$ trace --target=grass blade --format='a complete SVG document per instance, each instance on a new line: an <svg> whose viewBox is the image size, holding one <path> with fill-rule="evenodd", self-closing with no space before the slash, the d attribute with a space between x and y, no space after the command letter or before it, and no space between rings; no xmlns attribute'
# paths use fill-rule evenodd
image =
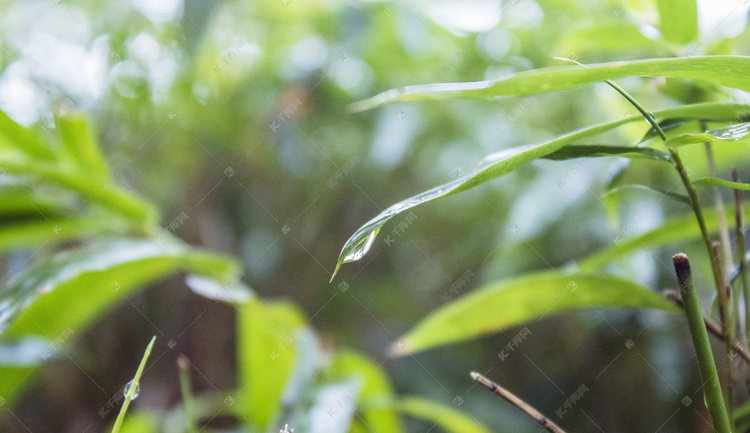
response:
<svg viewBox="0 0 750 433"><path fill-rule="evenodd" d="M118 433L121 426L130 403L137 395L139 391L139 383L147 361L153 348L154 343L156 339L156 336L154 336L147 347L142 359L133 379L128 387L124 397L125 397L123 404L113 427L112 433Z"/></svg>

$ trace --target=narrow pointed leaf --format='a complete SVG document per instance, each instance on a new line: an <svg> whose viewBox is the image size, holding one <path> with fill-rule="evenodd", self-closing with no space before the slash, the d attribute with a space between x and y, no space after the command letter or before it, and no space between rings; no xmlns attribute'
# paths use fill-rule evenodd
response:
<svg viewBox="0 0 750 433"><path fill-rule="evenodd" d="M662 296L641 285L629 280L605 274L580 274L564 275L554 271L524 276L504 281L492 283L435 311L404 336L394 350L398 355L410 354L432 348L475 338L573 309L598 309L602 307L654 308L669 311L677 311L676 307Z"/></svg>
<svg viewBox="0 0 750 433"><path fill-rule="evenodd" d="M419 205L436 199L453 195L502 176L513 171L523 165L557 151L574 142L608 131L625 124L644 120L637 116L627 118L579 130L541 144L511 148L489 156L482 162L479 169L472 173L397 203L388 208L362 226L347 240L339 256L332 278L336 275L342 264L359 260L369 251L381 227L394 216ZM732 120L742 113L750 110L750 106L739 104L698 104L659 111L654 114L660 118L669 118L673 117L721 120Z"/></svg>
<svg viewBox="0 0 750 433"><path fill-rule="evenodd" d="M707 131L705 133L691 134L683 134L668 139L665 144L668 147L673 148L692 144L716 141L737 141L747 136L750 132L750 122L731 125L723 128Z"/></svg>
<svg viewBox="0 0 750 433"><path fill-rule="evenodd" d="M699 56L694 57L622 61L589 65L588 69L577 66L564 66L545 68L521 72L502 79L457 83L441 83L409 86L390 90L365 100L352 104L349 109L355 112L372 109L387 103L417 101L457 99L487 99L499 96L522 96L553 92L625 77L634 76L656 77L660 76L702 80L729 87L750 91L750 75L746 74L750 67L750 57L740 56Z"/></svg>
<svg viewBox="0 0 750 433"><path fill-rule="evenodd" d="M750 184L728 181L723 179L711 177L704 177L692 181L693 184L697 185L722 187L741 190L750 191Z"/></svg>
<svg viewBox="0 0 750 433"><path fill-rule="evenodd" d="M651 192L666 196L682 203L689 205L691 204L691 200L687 195L673 192L671 191L666 191L650 187L645 185L634 184L630 184L609 189L603 196L604 197L617 193L624 191L637 189Z"/></svg>
<svg viewBox="0 0 750 433"><path fill-rule="evenodd" d="M671 161L670 155L666 152L651 148L642 147L603 145L567 145L561 149L551 153L543 157L544 159L561 160L571 159L585 157L596 157L617 156L631 158L642 158L665 161Z"/></svg>

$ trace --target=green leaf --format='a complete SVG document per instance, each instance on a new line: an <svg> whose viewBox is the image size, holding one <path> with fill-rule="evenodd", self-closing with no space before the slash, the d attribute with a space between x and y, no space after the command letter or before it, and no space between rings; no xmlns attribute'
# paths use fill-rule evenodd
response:
<svg viewBox="0 0 750 433"><path fill-rule="evenodd" d="M511 148L489 156L483 162L480 169L467 175L394 204L358 229L346 242L340 254L331 281L343 263L353 262L362 258L371 247L381 227L394 216L419 205L438 198L447 197L467 190L486 182L500 177L533 160L544 157L558 151L573 142L602 133L631 122L644 121L641 117L634 116L627 118L579 130L541 144ZM665 118L678 117L682 118L719 119L730 120L750 110L749 106L732 104L698 104L659 111L654 115Z"/></svg>
<svg viewBox="0 0 750 433"><path fill-rule="evenodd" d="M701 234L699 226L694 215L691 213L667 220L660 226L639 235L624 239L612 244L601 251L585 258L578 263L579 270L589 271L607 264L634 251L643 250L653 250L660 247L686 240L699 238ZM703 214L707 229L711 233L718 231L718 220L716 210L712 208L703 208ZM734 219L734 211L727 210L727 220ZM745 212L745 219L750 218L750 208L746 207Z"/></svg>
<svg viewBox="0 0 750 433"><path fill-rule="evenodd" d="M595 25L570 31L565 34L562 39L560 52L566 52L575 53L580 56L587 53L599 53L611 56L616 53L621 53L632 56L634 52L652 53L663 53L667 54L668 45L661 41L657 41L644 36L636 24L622 19L598 20Z"/></svg>
<svg viewBox="0 0 750 433"><path fill-rule="evenodd" d="M695 185L710 186L721 187L750 191L750 184L728 181L723 179L711 177L705 177L691 181Z"/></svg>
<svg viewBox="0 0 750 433"><path fill-rule="evenodd" d="M363 409L363 420L369 431L375 433L401 433L403 429L399 418L393 409L379 407L370 404L392 400L394 395L391 383L380 367L365 357L352 351L343 350L337 352L327 370L332 380L355 379L359 380L361 388L359 394Z"/></svg>
<svg viewBox="0 0 750 433"><path fill-rule="evenodd" d="M724 86L750 91L750 75L746 74L750 66L750 57L740 56L700 56L694 57L622 61L589 65L586 69L579 66L564 66L545 68L521 72L502 79L457 83L441 83L409 86L387 91L368 99L350 105L349 110L356 112L372 109L388 103L456 99L487 99L499 96L522 96L553 92L630 76L656 77L661 76L682 78L707 81Z"/></svg>
<svg viewBox="0 0 750 433"><path fill-rule="evenodd" d="M687 195L673 192L671 191L666 191L650 187L645 185L635 184L629 184L610 189L602 195L605 197L617 193L628 190L643 190L667 196L671 198L684 204L691 205L691 200Z"/></svg>
<svg viewBox="0 0 750 433"><path fill-rule="evenodd" d="M669 138L665 143L666 147L673 148L692 144L718 141L737 141L747 136L750 132L750 122L730 125L726 127L697 134L684 134Z"/></svg>
<svg viewBox="0 0 750 433"><path fill-rule="evenodd" d="M237 307L238 344L239 390L237 396L240 414L246 419L259 431L266 431L279 412L282 396L295 367L297 357L296 340L307 327L304 317L297 308L290 304L281 302L271 303L263 303L257 298Z"/></svg>
<svg viewBox="0 0 750 433"><path fill-rule="evenodd" d="M4 290L4 297L0 306L0 330L4 339L13 339L32 334L54 339L69 329L81 329L93 321L114 304L122 301L134 290L159 280L173 273L184 270L226 281L236 277L239 272L237 264L228 258L194 250L186 245L149 239L105 239L87 246L64 251L11 278Z"/></svg>
<svg viewBox="0 0 750 433"><path fill-rule="evenodd" d="M585 157L598 157L617 156L631 158L643 158L664 161L671 161L671 156L666 152L651 148L645 147L622 146L606 145L567 145L561 149L551 153L543 157L544 159L561 160L571 159Z"/></svg>
<svg viewBox="0 0 750 433"><path fill-rule="evenodd" d="M405 397L392 403L391 407L404 413L412 417L430 422L438 426L444 431L448 433L487 433L486 429L471 417L449 406L436 402L417 397Z"/></svg>
<svg viewBox="0 0 750 433"><path fill-rule="evenodd" d="M96 182L109 181L109 169L99 148L98 141L95 133L83 114L77 113L72 113L61 116L55 116L55 123L63 143L64 155L68 159L75 169L81 170L88 177Z"/></svg>
<svg viewBox="0 0 750 433"><path fill-rule="evenodd" d="M658 0L657 4L661 20L660 30L664 39L679 45L684 45L698 38L699 34L697 4L696 0Z"/></svg>
<svg viewBox="0 0 750 433"><path fill-rule="evenodd" d="M655 308L670 311L679 311L674 305L662 296L633 281L605 274L581 274L563 275L559 272L554 271L524 276L504 281L492 283L435 311L404 336L393 350L399 355L410 354L432 348L475 338L565 311L601 307Z"/></svg>
<svg viewBox="0 0 750 433"><path fill-rule="evenodd" d="M132 381L129 382L124 389L124 401L122 405L113 427L112 433L119 433L130 403L133 400L137 397L140 387L140 379L152 350L156 337L155 335L148 345Z"/></svg>
<svg viewBox="0 0 750 433"><path fill-rule="evenodd" d="M4 112L0 111L0 155L7 153L10 155L22 154L32 159L47 160L51 160L55 158L54 152L46 145L38 134L18 124L8 116Z"/></svg>

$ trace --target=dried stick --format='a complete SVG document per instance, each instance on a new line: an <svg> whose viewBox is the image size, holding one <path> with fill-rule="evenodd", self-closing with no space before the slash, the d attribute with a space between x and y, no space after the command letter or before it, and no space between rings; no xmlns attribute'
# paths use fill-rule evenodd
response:
<svg viewBox="0 0 750 433"><path fill-rule="evenodd" d="M473 380L483 385L495 394L499 396L528 415L548 431L554 433L565 433L565 431L543 415L533 407L515 395L478 373L472 371L471 376Z"/></svg>

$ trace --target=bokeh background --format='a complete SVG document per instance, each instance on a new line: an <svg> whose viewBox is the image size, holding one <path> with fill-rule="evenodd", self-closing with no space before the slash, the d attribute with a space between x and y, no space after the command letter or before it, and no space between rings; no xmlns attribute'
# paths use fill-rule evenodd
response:
<svg viewBox="0 0 750 433"><path fill-rule="evenodd" d="M646 432L710 432L693 353L683 321L664 313L605 310L550 317L532 324L520 350L501 360L498 355L519 330L402 358L389 355L389 344L444 302L447 290L463 275L470 275L465 292L494 279L566 266L622 237L635 236L688 209L645 191L623 193L617 210L607 206L601 195L620 160L539 161L472 191L416 209L407 229L386 241L399 219L384 227L371 252L362 261L344 266L334 282L329 282L341 246L358 227L391 204L472 170L484 155L513 146L534 143L577 128L623 116L633 109L603 85L532 97L394 105L359 114L347 113L347 105L388 89L411 84L491 79L533 68L562 64L554 56L571 57L585 63L652 57L748 53L747 1L700 1L700 39L682 48L659 39L657 9L652 1L486 0L454 1L329 1L307 0L229 1L168 0L92 1L0 1L0 108L21 124L51 129L53 114L80 110L90 117L119 183L154 205L166 227L178 220L174 233L191 244L239 257L247 283L264 298L287 298L301 307L328 347L352 347L369 355L392 378L398 393L428 396L465 411L493 432L537 432L539 428L514 409L473 384L469 371L483 371L551 416L583 384L590 391L557 422L571 431ZM101 417L98 411L130 377L150 336L158 335L154 366L143 380L144 391L133 407L166 410L180 400L175 359L180 352L191 358L196 389L221 391L235 386L235 338L233 309L189 292L179 275L137 294L74 340L78 362L54 361L28 387L20 402L0 408L0 428L5 432L103 432L116 413ZM620 83L653 110L688 102L742 98L711 86L633 78ZM612 268L658 290L675 286L668 258L679 248L698 258L705 257L698 242L635 254ZM628 176L670 189L677 186L675 174L647 162L638 162ZM724 178L735 164L747 180L750 166L717 151L717 165ZM645 131L645 124L629 126L606 138L611 142L632 141ZM688 164L704 171L702 147L685 153ZM436 431L431 424L409 420L408 432Z"/></svg>

